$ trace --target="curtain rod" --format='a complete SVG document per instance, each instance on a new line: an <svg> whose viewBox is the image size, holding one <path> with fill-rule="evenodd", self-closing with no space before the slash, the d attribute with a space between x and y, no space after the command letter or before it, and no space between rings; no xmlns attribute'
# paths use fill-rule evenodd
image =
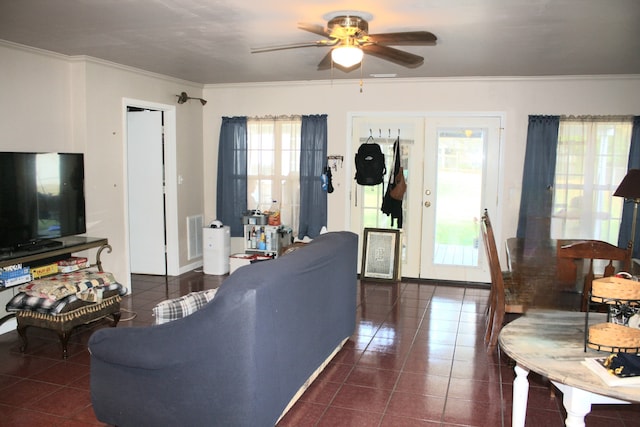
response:
<svg viewBox="0 0 640 427"><path fill-rule="evenodd" d="M255 116L247 117L247 120L292 120L301 119L302 115L267 115L265 116Z"/></svg>
<svg viewBox="0 0 640 427"><path fill-rule="evenodd" d="M395 137L388 138L386 137L376 138L378 137L371 137L371 140L375 143L382 144L390 144L395 142L397 138ZM400 144L402 145L409 144L413 144L415 140L411 139L406 139L400 138ZM360 143L364 143L369 141L370 137L360 137L359 140Z"/></svg>
<svg viewBox="0 0 640 427"><path fill-rule="evenodd" d="M587 121L633 121L633 115L572 115L560 115L560 120Z"/></svg>

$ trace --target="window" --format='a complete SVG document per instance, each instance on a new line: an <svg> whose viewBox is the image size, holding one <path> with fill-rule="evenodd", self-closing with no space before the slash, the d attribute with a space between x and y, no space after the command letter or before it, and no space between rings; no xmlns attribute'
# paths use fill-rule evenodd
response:
<svg viewBox="0 0 640 427"><path fill-rule="evenodd" d="M602 240L617 245L618 234L622 213L622 198L611 196L626 173L632 128L632 118L582 117L572 118L560 119L556 164L553 206L551 224L551 238L562 239L593 239Z"/></svg>
<svg viewBox="0 0 640 427"><path fill-rule="evenodd" d="M249 209L268 210L275 199L280 205L281 215L281 223L291 227L295 236L299 227L298 221L300 206L300 180L299 167L300 163L301 117L276 117L247 119L247 205Z"/></svg>

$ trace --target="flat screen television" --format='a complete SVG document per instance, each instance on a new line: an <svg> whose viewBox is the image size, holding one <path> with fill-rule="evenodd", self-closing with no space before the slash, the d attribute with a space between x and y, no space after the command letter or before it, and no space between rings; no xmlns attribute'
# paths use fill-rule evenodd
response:
<svg viewBox="0 0 640 427"><path fill-rule="evenodd" d="M53 239L85 233L86 229L84 182L84 159L82 153L48 153L0 152L0 250L5 251L28 250L46 246L54 246L58 243Z"/></svg>

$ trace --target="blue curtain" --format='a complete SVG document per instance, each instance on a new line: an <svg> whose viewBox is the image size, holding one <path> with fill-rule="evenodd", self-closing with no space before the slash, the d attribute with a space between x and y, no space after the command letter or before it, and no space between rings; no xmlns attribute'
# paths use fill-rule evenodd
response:
<svg viewBox="0 0 640 427"><path fill-rule="evenodd" d="M517 233L517 237L524 238L550 238L550 225L553 196L553 188L555 172L560 116L529 116L526 150L522 182L522 189Z"/></svg>
<svg viewBox="0 0 640 427"><path fill-rule="evenodd" d="M218 173L216 202L217 208L217 218L225 225L230 226L230 237L243 237L242 215L247 211L247 117L223 117L220 133L218 156Z"/></svg>
<svg viewBox="0 0 640 427"><path fill-rule="evenodd" d="M327 114L302 116L301 127L300 174L300 209L298 238L302 239L305 235L313 238L319 235L321 228L327 224L327 192L322 190L320 177L326 162L327 154Z"/></svg>
<svg viewBox="0 0 640 427"><path fill-rule="evenodd" d="M628 162L628 170L633 169L640 169L640 116L634 116ZM631 238L631 229L633 217L634 203L629 200L625 200L623 208L623 212L619 235L618 244L619 247L626 248ZM640 235L640 226L636 223L636 236L633 237L634 245L633 258L640 258L640 241L638 236Z"/></svg>

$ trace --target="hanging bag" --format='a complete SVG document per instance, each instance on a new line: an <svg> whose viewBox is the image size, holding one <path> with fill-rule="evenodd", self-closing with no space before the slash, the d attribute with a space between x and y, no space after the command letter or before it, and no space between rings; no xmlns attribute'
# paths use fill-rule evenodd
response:
<svg viewBox="0 0 640 427"><path fill-rule="evenodd" d="M390 195L393 199L398 200L402 200L407 188L403 172L403 167L400 167L398 172L395 177L394 181L394 185L390 191Z"/></svg>
<svg viewBox="0 0 640 427"><path fill-rule="evenodd" d="M404 193L406 190L406 184L400 163L399 150L399 136L394 145L394 153L393 170L390 175L385 193L383 199L381 210L383 213L391 217L391 225L393 228L395 220L397 220L397 227L402 229L403 223L403 213L402 200ZM396 197L393 196L394 190ZM397 180L399 184L395 184Z"/></svg>
<svg viewBox="0 0 640 427"><path fill-rule="evenodd" d="M393 171L394 177L393 184L390 184L391 189L390 191L390 195L393 199L398 200L402 200L407 188L403 172L403 167L400 166L400 151L399 136L394 144L394 167Z"/></svg>
<svg viewBox="0 0 640 427"><path fill-rule="evenodd" d="M385 157L379 144L375 143L371 135L365 143L361 144L355 156L355 161L356 171L355 178L358 184L368 186L377 185L383 183L386 172Z"/></svg>

